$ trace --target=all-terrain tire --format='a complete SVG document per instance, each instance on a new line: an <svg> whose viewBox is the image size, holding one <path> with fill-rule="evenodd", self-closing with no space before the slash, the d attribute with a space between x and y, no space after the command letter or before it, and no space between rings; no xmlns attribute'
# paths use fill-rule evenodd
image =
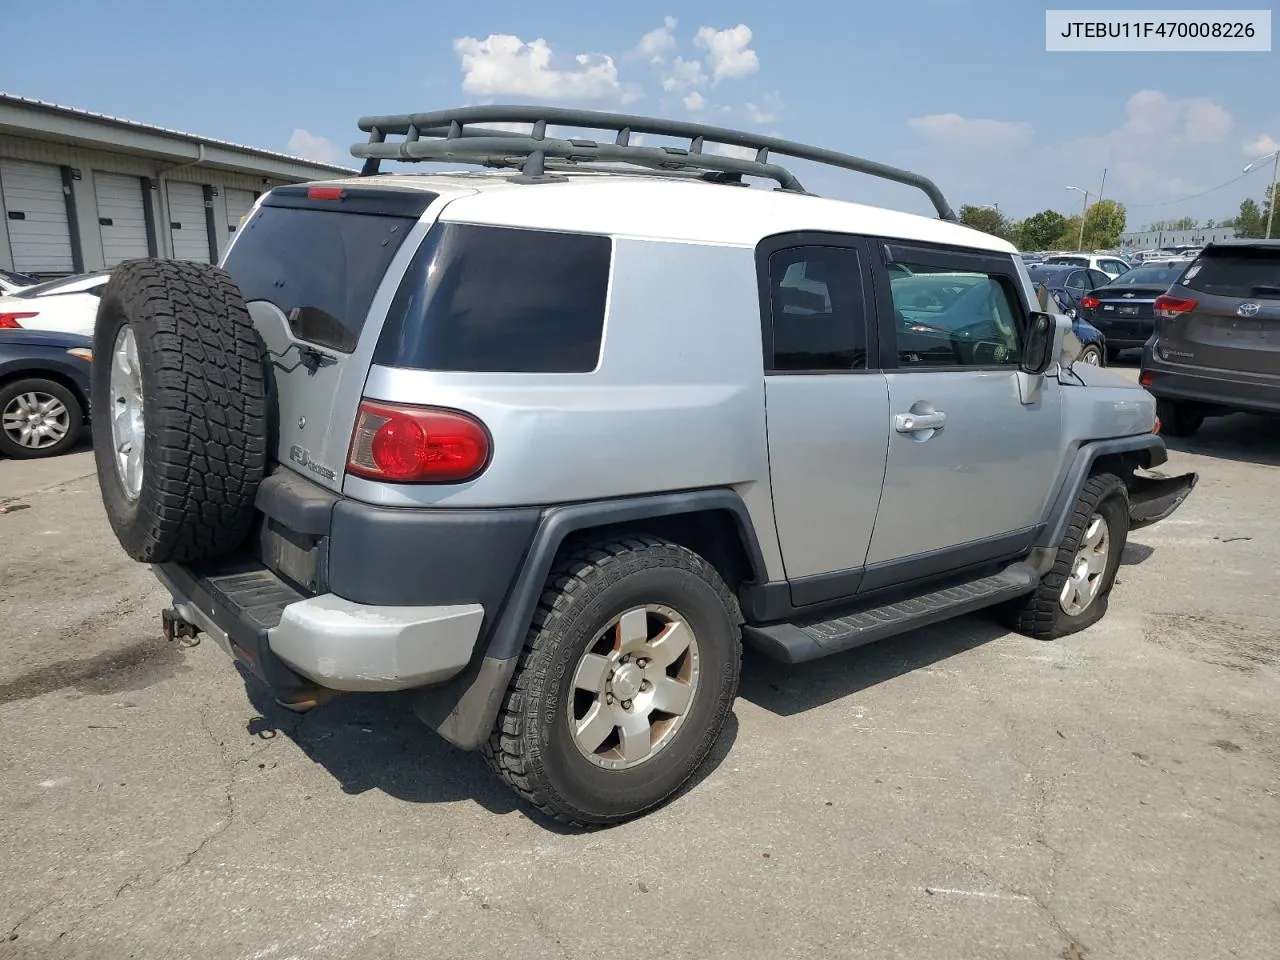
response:
<svg viewBox="0 0 1280 960"><path fill-rule="evenodd" d="M684 547L656 537L637 535L591 542L567 551L552 570L490 740L481 748L491 768L528 803L555 820L580 827L609 825L630 819L664 802L685 784L707 757L721 732L737 692L741 657L740 617L736 601L716 569L701 556ZM576 666L603 629L623 611L647 604L663 604L679 612L696 637L700 675L682 725L650 758L626 769L605 769L587 759L574 741L569 718Z"/></svg>
<svg viewBox="0 0 1280 960"><path fill-rule="evenodd" d="M999 611L1002 620L1012 629L1032 638L1051 640L1080 631L1097 622L1105 613L1129 530L1129 505L1126 486L1118 476L1100 472L1087 480L1073 507L1067 528L1050 571L1043 577L1035 592L1002 605ZM1066 580L1071 573L1091 522L1096 515L1106 520L1108 538L1106 564L1097 593L1090 604L1077 614L1070 614L1063 607L1061 596Z"/></svg>
<svg viewBox="0 0 1280 960"><path fill-rule="evenodd" d="M1198 408L1185 402L1159 398L1156 402L1156 412L1161 424L1161 433L1175 437L1189 437L1199 430L1205 418Z"/></svg>
<svg viewBox="0 0 1280 960"><path fill-rule="evenodd" d="M115 267L101 299L94 331L94 357L91 380L92 431L99 484L109 522L125 551L136 560L150 563L199 561L230 553L244 542L254 517L254 498L266 470L268 433L266 372L261 346L237 286L224 271L213 265L187 261L148 259L127 261ZM113 405L110 378L117 338L127 325L136 339L141 379L145 433L141 490L135 500L127 496L116 463L112 429Z"/></svg>

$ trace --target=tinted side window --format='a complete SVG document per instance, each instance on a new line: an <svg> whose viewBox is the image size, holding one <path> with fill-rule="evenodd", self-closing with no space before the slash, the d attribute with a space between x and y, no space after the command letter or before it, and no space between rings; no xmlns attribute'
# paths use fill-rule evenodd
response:
<svg viewBox="0 0 1280 960"><path fill-rule="evenodd" d="M382 365L441 371L532 373L583 373L595 370L601 348L613 242L605 236L447 223L434 226L416 256L393 302L373 360Z"/></svg>
<svg viewBox="0 0 1280 960"><path fill-rule="evenodd" d="M766 369L777 372L835 372L865 369L867 365L867 315L858 253L850 248L814 245L789 248L772 253L768 262L773 349L771 357L765 357Z"/></svg>
<svg viewBox="0 0 1280 960"><path fill-rule="evenodd" d="M1088 271L1089 281L1089 286L1091 289L1111 283L1111 277L1103 271L1092 269Z"/></svg>
<svg viewBox="0 0 1280 960"><path fill-rule="evenodd" d="M1085 290L1087 285L1085 271L1075 271L1067 279L1064 285L1069 288L1075 290Z"/></svg>
<svg viewBox="0 0 1280 960"><path fill-rule="evenodd" d="M1020 309L1009 278L967 269L955 270L908 263L912 276L891 278L890 283L897 325L899 363L903 367L1016 366L1020 359L1021 349L1017 331Z"/></svg>
<svg viewBox="0 0 1280 960"><path fill-rule="evenodd" d="M290 319L295 335L349 352L355 345L367 317L369 307L390 262L417 218L263 206L245 225L227 255L225 267L239 287L246 302L270 301ZM328 333L317 339L311 334L328 329Z"/></svg>

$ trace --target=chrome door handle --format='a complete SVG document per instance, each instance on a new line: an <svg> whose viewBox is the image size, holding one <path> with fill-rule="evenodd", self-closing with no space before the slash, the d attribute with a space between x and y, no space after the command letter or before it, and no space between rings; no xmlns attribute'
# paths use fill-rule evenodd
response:
<svg viewBox="0 0 1280 960"><path fill-rule="evenodd" d="M912 433L943 428L946 421L946 413L938 412L923 414L905 413L896 415L894 423L896 431L900 433Z"/></svg>

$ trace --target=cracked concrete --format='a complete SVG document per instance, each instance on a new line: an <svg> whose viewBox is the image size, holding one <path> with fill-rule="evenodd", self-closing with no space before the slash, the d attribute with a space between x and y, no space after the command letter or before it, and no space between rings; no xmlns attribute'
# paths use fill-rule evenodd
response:
<svg viewBox="0 0 1280 960"><path fill-rule="evenodd" d="M23 474L28 465L0 462L0 495L28 506L0 517L0 771L0 957L243 960L408 956L562 958L655 954L668 958L902 957L912 960L1166 960L1169 956L1271 960L1280 955L1280 638L1271 598L1280 549L1280 438L1246 417L1211 424L1170 466L1201 470L1202 484L1172 522L1135 534L1108 616L1093 630L1051 645L1021 639L976 616L826 661L786 669L749 657L731 727L701 779L676 801L640 821L595 834L558 830L530 817L476 756L455 751L417 723L406 699L350 696L299 718L247 686L213 643L182 649L159 639L160 588L113 545L83 453Z"/></svg>

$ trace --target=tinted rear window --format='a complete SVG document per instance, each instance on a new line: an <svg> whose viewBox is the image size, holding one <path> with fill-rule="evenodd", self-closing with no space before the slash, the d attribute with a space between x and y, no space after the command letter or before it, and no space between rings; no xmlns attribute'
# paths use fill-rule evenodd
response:
<svg viewBox="0 0 1280 960"><path fill-rule="evenodd" d="M238 285L246 301L270 301L290 318L294 331L324 329L326 316L346 332L346 338L327 338L327 345L349 350L358 338L376 290L390 262L418 218L264 206L242 228L227 257L225 267Z"/></svg>
<svg viewBox="0 0 1280 960"><path fill-rule="evenodd" d="M1110 286L1168 286L1176 280L1182 269L1182 265L1154 265L1152 266L1139 266L1123 274L1111 282Z"/></svg>
<svg viewBox="0 0 1280 960"><path fill-rule="evenodd" d="M612 248L611 239L603 236L448 223L436 225L423 243L393 302L374 359L380 365L442 371L537 373L589 373L597 364L603 332Z"/></svg>
<svg viewBox="0 0 1280 960"><path fill-rule="evenodd" d="M1180 283L1183 287L1204 293L1226 297L1280 299L1280 249L1265 249L1255 248L1236 250L1220 249L1204 253L1188 268Z"/></svg>

